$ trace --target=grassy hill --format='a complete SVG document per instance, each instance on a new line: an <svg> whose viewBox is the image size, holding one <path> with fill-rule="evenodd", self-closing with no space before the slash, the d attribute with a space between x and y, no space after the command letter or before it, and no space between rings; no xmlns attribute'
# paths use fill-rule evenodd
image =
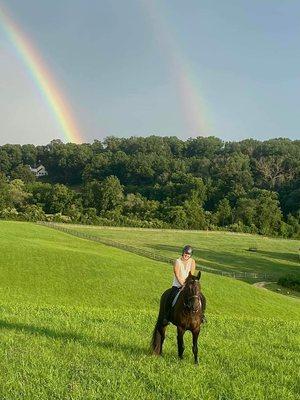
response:
<svg viewBox="0 0 300 400"><path fill-rule="evenodd" d="M255 235L227 232L205 231L155 230L127 228L112 228L78 225L66 225L69 229L89 234L94 236L119 242L134 246L173 258L176 258L185 244L191 244L194 249L194 256L198 264L215 269L219 269L230 272L250 272L267 275L268 279L276 280L281 276L287 273L300 274L300 241L277 238L272 238ZM257 248L257 252L250 252L249 248Z"/></svg>
<svg viewBox="0 0 300 400"><path fill-rule="evenodd" d="M0 399L7 399L203 399L296 399L299 392L297 384L300 314L299 300L278 295L229 278L203 273L203 289L208 301L207 315L209 322L203 329L199 339L200 367L193 366L190 333L185 334L185 360L178 361L174 326L168 329L163 359L149 356L147 349L157 315L160 293L171 284L172 272L171 266L90 241L81 239L35 224L1 221L0 226L0 373ZM181 238L173 236L170 246L181 245ZM151 238L138 231L138 237L147 244ZM293 245L286 241L286 255ZM156 246L160 243L156 233Z"/></svg>

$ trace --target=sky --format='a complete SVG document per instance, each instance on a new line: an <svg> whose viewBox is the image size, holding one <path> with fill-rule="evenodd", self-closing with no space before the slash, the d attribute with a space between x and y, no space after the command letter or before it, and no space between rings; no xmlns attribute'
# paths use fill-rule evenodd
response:
<svg viewBox="0 0 300 400"><path fill-rule="evenodd" d="M278 137L300 139L300 2L296 0L125 0L0 0L0 144L11 143L48 144L53 138L64 141L91 142L112 135L121 137L157 135L164 136L177 136L183 139L199 136L216 136L227 141L236 141L251 137L261 140Z"/></svg>

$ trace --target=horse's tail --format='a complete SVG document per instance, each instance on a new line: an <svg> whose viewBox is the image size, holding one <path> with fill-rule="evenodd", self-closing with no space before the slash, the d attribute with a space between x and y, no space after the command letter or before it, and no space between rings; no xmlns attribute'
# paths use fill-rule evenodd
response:
<svg viewBox="0 0 300 400"><path fill-rule="evenodd" d="M154 354L159 355L161 350L162 338L162 336L160 332L160 329L162 325L160 320L159 317L154 328L152 336L151 345L151 352Z"/></svg>
<svg viewBox="0 0 300 400"><path fill-rule="evenodd" d="M153 331L152 338L150 346L150 349L152 353L157 355L161 354L162 339L163 319L164 321L165 311L165 303L170 290L165 291L162 296L160 301L160 305L159 314Z"/></svg>

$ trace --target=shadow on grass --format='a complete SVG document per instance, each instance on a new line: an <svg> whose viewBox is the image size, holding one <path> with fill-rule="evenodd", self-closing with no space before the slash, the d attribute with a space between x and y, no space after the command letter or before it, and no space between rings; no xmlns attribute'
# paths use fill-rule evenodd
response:
<svg viewBox="0 0 300 400"><path fill-rule="evenodd" d="M300 253L298 254L299 253L295 251L295 253L281 253L277 252L265 251L257 250L257 253L263 255L263 256L278 260L286 262L286 261L289 262L295 263L300 265Z"/></svg>
<svg viewBox="0 0 300 400"><path fill-rule="evenodd" d="M88 346L93 345L101 348L115 351L124 353L124 354L133 356L150 355L149 348L144 348L138 347L134 345L117 342L109 341L96 341L92 338L87 336L78 334L71 332L61 332L53 330L43 327L39 327L27 324L15 322L14 323L2 320L0 320L0 329L3 329L17 331L24 333L43 336L51 339L60 340L67 342L77 342L84 346Z"/></svg>

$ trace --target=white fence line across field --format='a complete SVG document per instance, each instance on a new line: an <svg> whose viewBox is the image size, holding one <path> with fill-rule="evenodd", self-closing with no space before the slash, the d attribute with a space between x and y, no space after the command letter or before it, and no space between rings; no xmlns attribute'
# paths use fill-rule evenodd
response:
<svg viewBox="0 0 300 400"><path fill-rule="evenodd" d="M63 232L74 236L82 238L101 243L106 245L124 250L133 253L158 261L166 263L173 263L174 259L169 257L146 250L112 240L88 234L84 232L77 231L70 228L66 228L60 224L49 222L39 221L37 224L46 226ZM201 265L202 266L197 265L198 269L199 269L215 274L231 277L237 279L247 278L256 279L266 279L270 277L264 273L246 272L238 271L232 272L219 269L212 268Z"/></svg>

